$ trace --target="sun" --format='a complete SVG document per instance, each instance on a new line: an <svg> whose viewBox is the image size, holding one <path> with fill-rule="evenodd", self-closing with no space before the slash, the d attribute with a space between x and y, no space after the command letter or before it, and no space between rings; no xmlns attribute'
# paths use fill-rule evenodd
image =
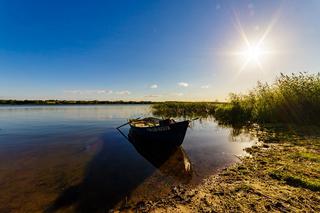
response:
<svg viewBox="0 0 320 213"><path fill-rule="evenodd" d="M260 61L262 58L265 52L262 47L256 46L250 46L245 50L244 50L242 54L243 54L243 56L247 59L245 60L254 61Z"/></svg>
<svg viewBox="0 0 320 213"><path fill-rule="evenodd" d="M262 43L255 44L257 45L252 45L248 43L247 43L246 47L241 51L236 52L236 55L240 56L242 60L242 65L241 70L243 70L248 64L252 64L252 63L256 65L261 69L262 67L262 61L266 58L269 53L261 44Z"/></svg>
<svg viewBox="0 0 320 213"><path fill-rule="evenodd" d="M244 70L250 65L251 67L256 66L263 72L263 66L267 61L268 56L275 53L275 51L271 49L270 42L267 38L278 18L280 12L278 10L277 12L265 29L259 36L248 36L241 24L240 20L236 12L234 12L235 20L235 26L238 31L240 35L241 40L244 45L242 48L239 48L240 51L233 51L232 54L238 56L241 60L241 67L238 72L239 74ZM253 40L250 40L249 37L257 37ZM256 70L255 68L250 70Z"/></svg>

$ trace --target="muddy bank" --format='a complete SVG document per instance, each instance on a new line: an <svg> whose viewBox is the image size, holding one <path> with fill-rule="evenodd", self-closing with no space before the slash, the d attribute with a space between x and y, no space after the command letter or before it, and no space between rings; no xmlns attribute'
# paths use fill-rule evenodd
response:
<svg viewBox="0 0 320 213"><path fill-rule="evenodd" d="M277 211L286 212L296 212L300 211L313 212L320 212L320 137L310 137L278 141L275 143L264 143L247 149L251 156L242 158L241 162L223 170L219 174L209 177L204 183L193 189L188 189L182 186L173 187L171 195L166 198L152 201L142 201L133 206L124 206L120 209L110 211L119 212L271 212Z"/></svg>

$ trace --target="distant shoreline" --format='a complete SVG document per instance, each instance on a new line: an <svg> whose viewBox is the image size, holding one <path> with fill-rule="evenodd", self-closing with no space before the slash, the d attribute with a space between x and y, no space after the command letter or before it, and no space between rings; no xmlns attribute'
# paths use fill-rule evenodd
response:
<svg viewBox="0 0 320 213"><path fill-rule="evenodd" d="M109 105L116 104L152 104L157 103L159 102L145 101L102 101L94 100L90 101L78 100L0 100L0 105L102 105L111 104Z"/></svg>
<svg viewBox="0 0 320 213"><path fill-rule="evenodd" d="M3 105L103 105L124 104L130 104L134 105L143 104L154 104L170 102L173 103L189 103L191 102L183 101L166 101L164 102L146 101L102 101L94 100L90 101L78 100L0 100L0 106ZM196 103L216 103L214 102L193 102Z"/></svg>

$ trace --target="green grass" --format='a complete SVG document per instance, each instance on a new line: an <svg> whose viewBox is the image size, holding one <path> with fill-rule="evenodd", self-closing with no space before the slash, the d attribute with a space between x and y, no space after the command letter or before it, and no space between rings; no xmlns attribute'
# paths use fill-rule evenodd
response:
<svg viewBox="0 0 320 213"><path fill-rule="evenodd" d="M257 87L245 94L231 94L230 99L228 103L196 103L166 102L153 105L153 110L155 115L159 115L165 117L188 116L202 116L200 117L214 116L220 123L229 124L243 124L254 123L263 124L270 123L311 124L320 125L320 73L316 74L300 73L288 75L281 74L272 84L262 83L258 82Z"/></svg>
<svg viewBox="0 0 320 213"><path fill-rule="evenodd" d="M154 115L162 117L207 117L215 114L216 107L225 103L213 102L162 102L164 103L159 103L152 105L153 113Z"/></svg>
<svg viewBox="0 0 320 213"><path fill-rule="evenodd" d="M303 210L313 212L319 212L320 190L320 182L319 178L320 170L320 127L320 74L313 74L301 73L297 75L280 75L273 84L266 84L258 83L257 87L246 94L231 94L229 103L213 103L209 106L205 103L182 103L172 102L153 105L153 110L160 115L171 117L178 115L190 115L194 117L200 115L201 117L212 116L221 124L236 127L246 127L247 131L257 137L262 144L245 149L251 156L242 158L241 163L228 168L215 177L206 181L193 195L193 191L188 192L195 197L190 202L171 200L175 207L165 209L172 211L176 208L183 210L187 209L200 211L211 210L218 212L295 212ZM208 111L208 106L213 108ZM236 134L241 131L234 131Z"/></svg>
<svg viewBox="0 0 320 213"><path fill-rule="evenodd" d="M146 203L141 210L148 212L154 211L155 212L299 212L303 211L308 212L320 212L320 182L319 178L320 166L319 162L314 160L319 158L319 137L314 137L310 138L301 138L297 139L294 145L286 139L274 144L260 144L246 149L251 155L241 158L241 163L233 165L221 171L218 175L209 177L201 184L194 188L184 190L183 188L179 192L174 191L167 197L151 203L145 202Z"/></svg>
<svg viewBox="0 0 320 213"><path fill-rule="evenodd" d="M302 176L299 176L292 174L288 172L284 172L276 170L271 172L270 171L270 176L275 179L285 181L286 183L287 184L291 186L300 187L312 190L313 191L320 191L320 181L317 179L313 179L307 178L301 175Z"/></svg>
<svg viewBox="0 0 320 213"><path fill-rule="evenodd" d="M298 75L294 74L288 75L281 74L272 85L266 83L264 84L259 82L256 88L255 88L246 94L234 94L230 95L230 100L231 108L224 106L217 115L217 118L223 120L225 116L220 116L220 114L233 114L234 112L242 114L235 121L244 122L267 123L287 123L310 124L320 124L320 74L315 74L299 73Z"/></svg>
<svg viewBox="0 0 320 213"><path fill-rule="evenodd" d="M307 152L299 152L301 153L297 153L292 157L304 159L311 161L320 163L320 154Z"/></svg>

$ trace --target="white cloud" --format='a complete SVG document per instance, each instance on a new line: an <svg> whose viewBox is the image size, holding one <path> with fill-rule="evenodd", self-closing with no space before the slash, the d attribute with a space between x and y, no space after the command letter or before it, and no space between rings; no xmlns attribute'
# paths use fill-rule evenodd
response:
<svg viewBox="0 0 320 213"><path fill-rule="evenodd" d="M184 82L180 82L179 81L178 86L183 87L188 87L190 85L188 83Z"/></svg>
<svg viewBox="0 0 320 213"><path fill-rule="evenodd" d="M207 89L211 87L211 85L202 85L201 88L203 89Z"/></svg>
<svg viewBox="0 0 320 213"><path fill-rule="evenodd" d="M154 84L150 86L151 89L155 89L159 87L158 86L157 84Z"/></svg>
<svg viewBox="0 0 320 213"><path fill-rule="evenodd" d="M97 90L96 93L101 94L111 94L114 92L111 90Z"/></svg>
<svg viewBox="0 0 320 213"><path fill-rule="evenodd" d="M85 95L92 95L101 94L99 95L103 94L108 95L113 93L113 91L112 90L108 90L101 89L97 90L65 90L64 93L70 94Z"/></svg>
<svg viewBox="0 0 320 213"><path fill-rule="evenodd" d="M130 91L126 90L122 91L117 91L116 94L121 95L129 95L132 93Z"/></svg>
<svg viewBox="0 0 320 213"><path fill-rule="evenodd" d="M119 91L115 91L115 92L111 90L97 89L99 90L66 90L63 92L67 94L78 95L108 95L112 94L123 95L130 95L131 93L131 92L127 90Z"/></svg>

